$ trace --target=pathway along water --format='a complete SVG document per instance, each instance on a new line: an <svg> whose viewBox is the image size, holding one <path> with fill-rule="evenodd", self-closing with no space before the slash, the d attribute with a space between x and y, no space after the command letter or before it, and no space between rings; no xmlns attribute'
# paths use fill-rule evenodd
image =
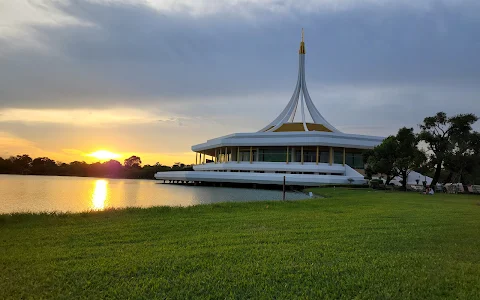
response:
<svg viewBox="0 0 480 300"><path fill-rule="evenodd" d="M271 190L236 188L160 184L156 181L150 180L110 179L71 177L43 176L0 175L0 213L57 211L62 212L78 212L92 210L102 210L108 208L166 206L188 206L192 205L234 201L239 202L267 200L282 200L282 190ZM297 192L285 192L286 200L296 200L308 198L305 194Z"/></svg>

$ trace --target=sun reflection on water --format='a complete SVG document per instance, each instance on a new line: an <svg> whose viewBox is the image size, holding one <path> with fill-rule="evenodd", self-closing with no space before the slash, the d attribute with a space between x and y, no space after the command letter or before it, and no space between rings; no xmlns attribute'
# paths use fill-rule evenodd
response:
<svg viewBox="0 0 480 300"><path fill-rule="evenodd" d="M101 179L95 181L95 185L92 196L92 209L97 210L102 210L105 208L105 204L107 197L107 186L108 182L105 180L101 180Z"/></svg>

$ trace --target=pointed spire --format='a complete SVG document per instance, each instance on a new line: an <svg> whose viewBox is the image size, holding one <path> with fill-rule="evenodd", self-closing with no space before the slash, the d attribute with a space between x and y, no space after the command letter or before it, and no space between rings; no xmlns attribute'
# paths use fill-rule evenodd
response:
<svg viewBox="0 0 480 300"><path fill-rule="evenodd" d="M304 30L302 27L302 37L300 45L299 54L305 54L305 50L304 35Z"/></svg>
<svg viewBox="0 0 480 300"><path fill-rule="evenodd" d="M290 100L287 105L278 117L260 131L261 132L270 132L293 131L309 131L340 132L325 119L316 108L308 92L305 77L305 53L304 32L302 27L302 38L299 51L299 64L297 84ZM302 123L294 122L295 116L299 102L302 108ZM308 112L314 123L306 123L305 116L305 112Z"/></svg>

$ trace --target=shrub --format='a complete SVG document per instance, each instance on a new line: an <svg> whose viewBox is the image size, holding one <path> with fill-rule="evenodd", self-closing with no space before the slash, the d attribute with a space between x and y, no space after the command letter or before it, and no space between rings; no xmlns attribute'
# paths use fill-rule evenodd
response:
<svg viewBox="0 0 480 300"><path fill-rule="evenodd" d="M385 186L382 180L378 179L372 179L371 181L370 179L369 185L371 188L376 189L385 189Z"/></svg>

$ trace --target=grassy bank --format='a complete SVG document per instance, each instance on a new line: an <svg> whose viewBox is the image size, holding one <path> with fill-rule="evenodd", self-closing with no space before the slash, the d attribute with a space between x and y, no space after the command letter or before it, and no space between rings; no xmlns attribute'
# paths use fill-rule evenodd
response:
<svg viewBox="0 0 480 300"><path fill-rule="evenodd" d="M195 298L199 297L222 298L389 298L451 298L480 299L480 197L463 195L436 195L432 197L409 193L390 193L365 190L315 189L328 198L289 202L229 203L182 208L131 209L68 215L26 215L0 216L0 298L68 298L73 297L108 298Z"/></svg>

